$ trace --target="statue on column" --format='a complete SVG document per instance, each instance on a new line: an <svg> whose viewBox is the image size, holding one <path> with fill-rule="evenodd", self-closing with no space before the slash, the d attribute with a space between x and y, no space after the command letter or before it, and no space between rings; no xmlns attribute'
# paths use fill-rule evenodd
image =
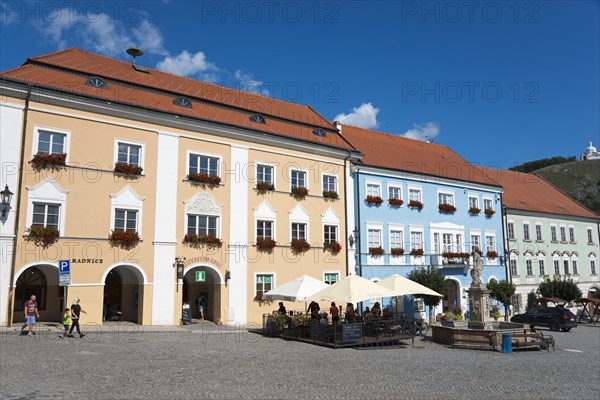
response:
<svg viewBox="0 0 600 400"><path fill-rule="evenodd" d="M475 246L473 249L473 267L470 274L471 274L472 281L471 286L478 286L483 284L481 277L481 273L483 269L483 264L481 255L479 253L479 248Z"/></svg>

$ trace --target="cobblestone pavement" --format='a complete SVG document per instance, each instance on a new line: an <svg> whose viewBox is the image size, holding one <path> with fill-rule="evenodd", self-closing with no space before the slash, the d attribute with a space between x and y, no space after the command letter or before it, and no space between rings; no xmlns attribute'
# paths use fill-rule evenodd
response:
<svg viewBox="0 0 600 400"><path fill-rule="evenodd" d="M507 354L489 351L453 349L429 342L415 341L415 345L373 349L330 349L302 343L267 338L251 333L229 329L221 331L216 327L208 325L201 329L190 330L178 328L166 330L130 327L86 328L87 337L63 340L58 338L56 330L39 331L35 337L20 337L14 331L0 334L0 399L69 398L117 399L180 399L184 398L231 399L441 399L598 399L600 395L600 326L582 325L568 333L553 332L557 344L556 351L535 351Z"/></svg>

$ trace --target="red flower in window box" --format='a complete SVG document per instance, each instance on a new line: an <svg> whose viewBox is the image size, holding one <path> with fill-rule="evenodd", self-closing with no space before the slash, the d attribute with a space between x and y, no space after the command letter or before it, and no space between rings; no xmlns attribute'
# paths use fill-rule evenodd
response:
<svg viewBox="0 0 600 400"><path fill-rule="evenodd" d="M423 209L424 205L422 202L415 200L410 200L408 204L408 207L411 208L415 208L421 210Z"/></svg>
<svg viewBox="0 0 600 400"><path fill-rule="evenodd" d="M46 248L55 243L58 239L60 235L59 231L55 228L51 227L33 226L27 229L27 236L25 239L32 242L36 245L41 247Z"/></svg>
<svg viewBox="0 0 600 400"><path fill-rule="evenodd" d="M383 203L383 199L379 196L377 196L367 195L365 202L369 205L380 205Z"/></svg>
<svg viewBox="0 0 600 400"><path fill-rule="evenodd" d="M257 250L260 252L271 254L276 245L276 241L273 240L268 238L257 238L256 243Z"/></svg>
<svg viewBox="0 0 600 400"><path fill-rule="evenodd" d="M337 192L335 191L324 191L323 190L322 195L325 199L331 199L335 200L339 199L339 196Z"/></svg>
<svg viewBox="0 0 600 400"><path fill-rule="evenodd" d="M293 255L300 255L304 253L310 249L310 245L306 240L300 239L293 239L291 243L291 247Z"/></svg>
<svg viewBox="0 0 600 400"><path fill-rule="evenodd" d="M385 253L384 249L380 246L381 247L370 247L369 250L368 249L370 255L374 257L379 257L385 254Z"/></svg>
<svg viewBox="0 0 600 400"><path fill-rule="evenodd" d="M457 211L456 207L455 207L452 205L444 203L438 205L438 208L441 213L452 214Z"/></svg>
<svg viewBox="0 0 600 400"><path fill-rule="evenodd" d="M389 198L388 200L388 204L393 207L399 207L403 205L404 203L402 199L393 198Z"/></svg>
<svg viewBox="0 0 600 400"><path fill-rule="evenodd" d="M191 247L198 248L204 246L209 249L214 249L222 247L222 240L214 236L210 235L204 235L206 234L199 235L191 233L184 235L183 244L187 245Z"/></svg>
<svg viewBox="0 0 600 400"><path fill-rule="evenodd" d="M470 207L468 211L468 213L472 215L476 215L480 213L480 208L476 207Z"/></svg>
<svg viewBox="0 0 600 400"><path fill-rule="evenodd" d="M135 176L140 176L142 173L143 169L139 166L126 163L116 163L114 168L114 172L120 174L122 174L128 177Z"/></svg>
<svg viewBox="0 0 600 400"><path fill-rule="evenodd" d="M486 256L490 259L494 259L498 257L498 255L496 251L487 251Z"/></svg>
<svg viewBox="0 0 600 400"><path fill-rule="evenodd" d="M490 208L486 208L484 211L484 214L488 217L494 216L495 212L494 210Z"/></svg>
<svg viewBox="0 0 600 400"><path fill-rule="evenodd" d="M390 252L392 256L400 256L404 255L405 251L403 248L391 248Z"/></svg>
<svg viewBox="0 0 600 400"><path fill-rule="evenodd" d="M139 243L141 239L138 233L134 231L113 230L108 238L110 243L111 247L119 247L128 250L133 248Z"/></svg>
<svg viewBox="0 0 600 400"><path fill-rule="evenodd" d="M470 253L472 254L469 255L473 256L475 253L475 252L479 254L481 256L483 256L483 252L481 250L477 250Z"/></svg>
<svg viewBox="0 0 600 400"><path fill-rule="evenodd" d="M66 165L66 153L55 154L51 154L37 153L33 157L29 162L33 169L39 172L40 170L45 169L59 169Z"/></svg>
<svg viewBox="0 0 600 400"><path fill-rule="evenodd" d="M442 257L449 259L460 259L464 260L469 258L470 254L465 252L443 252L442 255Z"/></svg>
<svg viewBox="0 0 600 400"><path fill-rule="evenodd" d="M413 256L423 256L424 252L425 251L421 248L417 248L419 249L411 249L410 253L409 254Z"/></svg>
<svg viewBox="0 0 600 400"><path fill-rule="evenodd" d="M272 183L266 182L257 182L256 186L255 190L256 188L257 193L263 195L270 191L274 191L275 189L274 185Z"/></svg>
<svg viewBox="0 0 600 400"><path fill-rule="evenodd" d="M291 189L291 193L290 195L299 201L304 200L308 194L308 189L303 187L295 187Z"/></svg>
<svg viewBox="0 0 600 400"><path fill-rule="evenodd" d="M216 187L220 185L221 179L219 176L215 176L207 174L197 173L191 173L187 175L187 179L193 183L204 185L211 187Z"/></svg>
<svg viewBox="0 0 600 400"><path fill-rule="evenodd" d="M332 255L336 255L340 252L342 248L338 241L330 241L329 242L325 242L323 243L324 251L329 251Z"/></svg>

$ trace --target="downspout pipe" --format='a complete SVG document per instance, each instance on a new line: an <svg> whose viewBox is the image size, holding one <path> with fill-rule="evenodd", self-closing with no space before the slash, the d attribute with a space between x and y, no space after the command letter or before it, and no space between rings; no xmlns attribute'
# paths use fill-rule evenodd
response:
<svg viewBox="0 0 600 400"><path fill-rule="evenodd" d="M510 252L509 239L507 235L508 230L507 225L508 221L507 220L507 209L502 200L502 194L500 194L501 206L503 223L502 224L502 229L504 241L504 260L505 272L508 282L512 282L512 277L510 271L509 265L510 259ZM505 321L508 321L508 314L509 310L505 310Z"/></svg>
<svg viewBox="0 0 600 400"><path fill-rule="evenodd" d="M361 244L362 236L360 230L361 224L360 190L359 192L360 185L359 181L360 177L360 169L356 167L355 178L355 193L357 216L355 224L355 230L359 234L355 237L356 245L356 250L355 252L357 256L358 266L358 275L362 277L363 275L362 267Z"/></svg>
<svg viewBox="0 0 600 400"><path fill-rule="evenodd" d="M21 204L24 168L25 146L27 130L28 112L32 88L31 84L28 84L23 115L19 169L17 188L17 194L15 215L14 232L13 244L10 275L8 300L7 319L7 326L12 328L13 314L14 281L15 274L17 251L17 242L21 209Z"/></svg>
<svg viewBox="0 0 600 400"><path fill-rule="evenodd" d="M347 173L347 164L352 155L351 151L348 151L348 156L344 160L343 184L344 204L344 214L346 230L345 235L345 243L344 243L346 250L346 259L345 263L346 271L346 275L349 275L349 257L348 234L349 236L348 229L348 206L347 189L346 185L347 181L346 177Z"/></svg>

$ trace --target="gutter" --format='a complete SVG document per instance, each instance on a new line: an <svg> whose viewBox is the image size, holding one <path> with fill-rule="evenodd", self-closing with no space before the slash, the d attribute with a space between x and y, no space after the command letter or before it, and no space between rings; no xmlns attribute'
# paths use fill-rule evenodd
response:
<svg viewBox="0 0 600 400"><path fill-rule="evenodd" d="M502 193L500 194L502 215L503 222L502 227L504 242L504 260L505 272L508 282L512 282L512 278L510 272L509 264L510 258L510 252L509 239L506 234L508 230L507 225L507 217L506 213L507 209L502 200ZM507 321L508 317L507 313L505 313L505 321Z"/></svg>
<svg viewBox="0 0 600 400"><path fill-rule="evenodd" d="M345 221L344 225L346 226L345 232L344 243L346 250L346 258L345 262L346 272L346 276L350 275L349 274L349 256L348 239L347 241L348 234L347 230L348 224L347 225L348 219L348 203L346 182L347 168L347 164L348 160L353 156L349 149L348 155L344 160L343 186L344 190L344 217Z"/></svg>

